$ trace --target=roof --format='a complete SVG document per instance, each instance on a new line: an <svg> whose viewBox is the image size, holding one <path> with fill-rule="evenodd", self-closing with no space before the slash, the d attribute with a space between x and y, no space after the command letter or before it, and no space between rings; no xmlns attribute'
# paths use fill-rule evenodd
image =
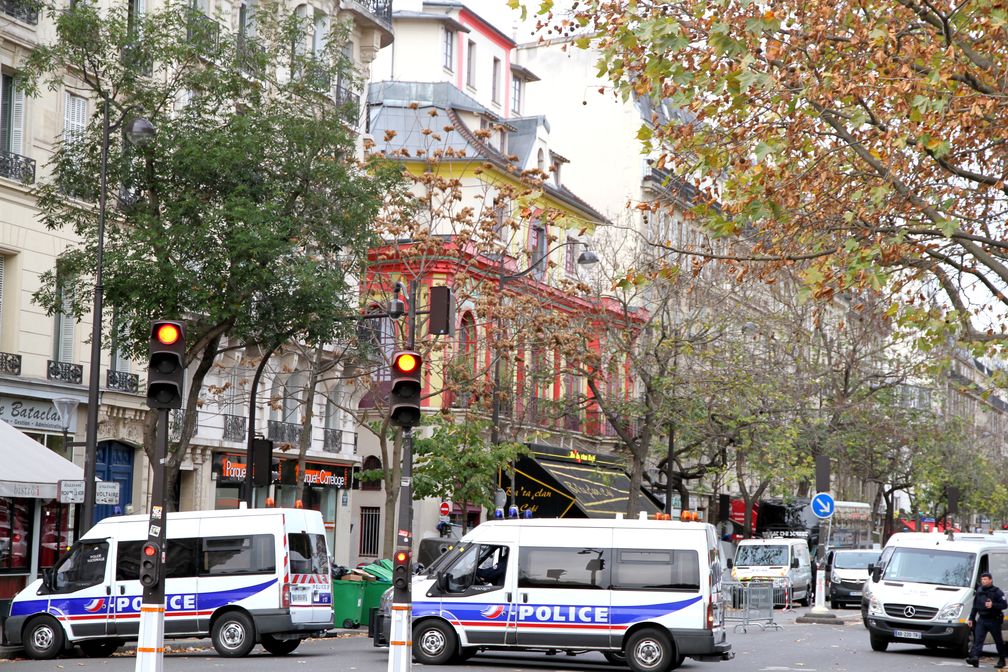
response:
<svg viewBox="0 0 1008 672"><path fill-rule="evenodd" d="M395 11L392 15L393 20L431 21L442 23L454 31L467 33L471 30L449 14L407 11Z"/></svg>
<svg viewBox="0 0 1008 672"><path fill-rule="evenodd" d="M423 7L441 7L450 10L458 9L460 12L465 11L474 19L499 38L513 46L515 45L514 39L506 34L481 16L480 14L464 3L457 0L424 0Z"/></svg>
<svg viewBox="0 0 1008 672"><path fill-rule="evenodd" d="M79 466L61 456L4 421L0 420L0 465L4 466L0 474L0 496L48 499L56 499L58 480L83 480L84 476L83 469Z"/></svg>
<svg viewBox="0 0 1008 672"><path fill-rule="evenodd" d="M945 533L929 533L905 532L892 535L886 544L886 548L894 546L914 548L934 548L938 550L953 551L974 551L983 547L994 546L1004 547L1008 542L1008 536L1004 535L984 534L954 534L954 539L950 541Z"/></svg>
<svg viewBox="0 0 1008 672"><path fill-rule="evenodd" d="M530 70L524 66L516 63L511 63L510 68L511 72L525 81L530 82L540 81L540 78Z"/></svg>
<svg viewBox="0 0 1008 672"><path fill-rule="evenodd" d="M446 156L444 160L481 158L505 172L518 174L526 165L540 125L550 129L544 116L509 119L504 125L511 131L508 136L508 156L502 153L479 138L458 114L459 111L474 113L498 122L498 116L448 82L417 82L385 81L372 84L368 88L369 127L378 149L390 152L405 149L414 157L417 151L442 150ZM587 218L602 224L608 221L605 216L564 186L558 186L545 182L542 189L547 195L581 212ZM386 142L382 135L394 130L394 138ZM423 135L426 128L431 135Z"/></svg>

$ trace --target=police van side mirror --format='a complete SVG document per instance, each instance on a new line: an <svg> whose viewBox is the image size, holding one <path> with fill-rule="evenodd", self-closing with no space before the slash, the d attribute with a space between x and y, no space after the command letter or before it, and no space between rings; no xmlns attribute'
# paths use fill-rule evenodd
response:
<svg viewBox="0 0 1008 672"><path fill-rule="evenodd" d="M799 560L796 556L795 558L792 558L790 566L795 569L799 568L800 565Z"/></svg>
<svg viewBox="0 0 1008 672"><path fill-rule="evenodd" d="M882 568L879 566L873 566L872 571L871 579L873 583L879 582L881 577L882 572Z"/></svg>
<svg viewBox="0 0 1008 672"><path fill-rule="evenodd" d="M42 579L42 584L44 589L50 590L52 589L53 581L53 567L43 568Z"/></svg>
<svg viewBox="0 0 1008 672"><path fill-rule="evenodd" d="M874 572L875 564L873 563L869 563L867 567L867 571L870 577L871 576L872 576Z"/></svg>

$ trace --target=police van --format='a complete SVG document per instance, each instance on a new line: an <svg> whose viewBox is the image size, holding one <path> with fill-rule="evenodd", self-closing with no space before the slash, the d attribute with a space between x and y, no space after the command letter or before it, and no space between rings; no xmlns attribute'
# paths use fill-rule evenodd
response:
<svg viewBox="0 0 1008 672"><path fill-rule="evenodd" d="M262 509L258 510L199 511L168 514L166 560L163 570L166 591L165 638L210 636L214 647L221 656L246 656L258 641L272 655L290 654L303 639L332 628L330 556L320 513L301 509ZM50 571L15 595L3 627L4 644L23 647L31 659L50 659L76 644L88 656L108 656L125 642L137 640L143 591L139 579L141 548L146 540L149 518L145 515L105 518L88 531Z"/></svg>
<svg viewBox="0 0 1008 672"><path fill-rule="evenodd" d="M991 571L996 583L1008 583L1008 544L1003 535L916 533L897 533L890 537L877 564L869 565L867 624L871 648L876 651L885 651L891 643L948 647L964 657L970 652L972 633L967 623L980 573Z"/></svg>
<svg viewBox="0 0 1008 672"><path fill-rule="evenodd" d="M413 656L423 664L440 664L469 657L482 649L515 649L577 652L600 651L613 663L625 663L638 672L661 672L676 668L686 657L713 662L732 658L719 605L721 568L714 528L709 524L650 520L493 520L479 525L413 580ZM388 641L387 609L382 608L372 629L377 645Z"/></svg>

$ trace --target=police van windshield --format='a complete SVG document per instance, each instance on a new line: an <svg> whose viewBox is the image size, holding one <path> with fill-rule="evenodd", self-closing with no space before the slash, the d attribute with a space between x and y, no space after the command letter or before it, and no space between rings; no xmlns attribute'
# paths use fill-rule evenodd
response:
<svg viewBox="0 0 1008 672"><path fill-rule="evenodd" d="M742 544L737 550L734 562L736 566L786 566L789 562L788 546L782 545L746 545Z"/></svg>
<svg viewBox="0 0 1008 672"><path fill-rule="evenodd" d="M885 567L882 578L888 580L961 587L967 587L971 585L976 556L972 553L926 549L902 548L897 547Z"/></svg>
<svg viewBox="0 0 1008 672"><path fill-rule="evenodd" d="M866 569L868 565L878 562L880 553L877 551L868 551L864 552L837 552L833 562L833 566L838 569Z"/></svg>

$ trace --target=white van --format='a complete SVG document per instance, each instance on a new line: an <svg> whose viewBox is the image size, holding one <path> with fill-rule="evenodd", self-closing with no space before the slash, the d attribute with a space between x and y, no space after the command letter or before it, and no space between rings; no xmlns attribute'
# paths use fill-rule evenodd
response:
<svg viewBox="0 0 1008 672"><path fill-rule="evenodd" d="M648 520L494 520L479 525L422 574L413 577L413 655L423 664L443 664L455 658L465 659L482 649L525 649L575 652L600 651L613 662L624 662L636 671L663 672L677 667L686 657L710 661L732 659L719 604L721 573L715 529L709 524ZM378 646L387 636L386 616L380 612L373 631Z"/></svg>
<svg viewBox="0 0 1008 672"><path fill-rule="evenodd" d="M320 513L301 509L259 509L255 510L195 511L167 515L165 638L209 636L221 656L246 656L258 641L269 652L279 656L293 651L302 639L332 628L331 578L328 547ZM106 518L90 529L42 579L33 582L15 596L3 628L5 644L23 646L30 659L49 659L75 644L88 656L109 656L124 642L137 640L143 591L138 578L141 548L147 537L147 515Z"/></svg>
<svg viewBox="0 0 1008 672"><path fill-rule="evenodd" d="M832 609L839 609L846 605L861 604L865 585L868 579L867 566L879 564L880 550L866 549L835 549L828 552L825 559L825 583L826 595Z"/></svg>
<svg viewBox="0 0 1008 672"><path fill-rule="evenodd" d="M807 540L800 538L767 538L765 539L745 539L739 542L734 559L729 565L732 571L732 578L738 581L761 580L772 581L775 588L774 594L781 596L780 604L784 601L785 588L790 587L792 594L790 598L805 606L809 606L814 584L810 557Z"/></svg>
<svg viewBox="0 0 1008 672"><path fill-rule="evenodd" d="M867 623L872 650L885 651L890 642L911 643L951 648L963 657L968 654L972 636L967 624L980 572L991 571L996 584L1008 584L1008 544L1003 535L955 534L952 540L942 533L897 533L890 538L883 550L878 564L872 567Z"/></svg>

